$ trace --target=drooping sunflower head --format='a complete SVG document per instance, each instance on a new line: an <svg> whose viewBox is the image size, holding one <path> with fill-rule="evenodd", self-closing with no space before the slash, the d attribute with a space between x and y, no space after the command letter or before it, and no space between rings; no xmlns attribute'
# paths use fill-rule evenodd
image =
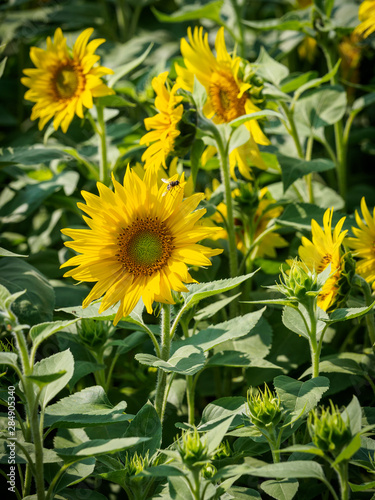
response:
<svg viewBox="0 0 375 500"><path fill-rule="evenodd" d="M168 72L165 72L152 79L152 86L156 94L155 102L155 106L158 112L155 116L144 119L146 129L151 131L143 136L140 141L141 145L146 144L148 147L143 154L142 159L145 163L146 170L150 170L150 174L156 174L161 166L167 169L166 160L169 154L173 152L176 138L181 134L177 126L181 120L183 113L182 96L177 95L178 86L175 85L169 90L166 84Z"/></svg>
<svg viewBox="0 0 375 500"><path fill-rule="evenodd" d="M330 265L331 269L330 275L318 296L318 306L325 311L332 309L343 299L339 293L342 288L342 279L343 275L342 270L345 263L341 246L348 230L341 230L345 221L345 216L340 220L332 232L332 222L333 208L325 211L323 218L323 230L320 226L313 218L311 222L312 232L312 239L311 241L305 237L302 238L302 244L299 248L298 252L301 259L311 271L315 271L319 274Z"/></svg>
<svg viewBox="0 0 375 500"><path fill-rule="evenodd" d="M83 216L90 229L65 229L61 232L73 239L64 244L79 253L64 263L62 267L77 266L64 274L80 281L97 282L83 303L83 307L87 307L92 301L103 296L99 313L120 302L114 323L131 313L141 296L148 312L152 313L152 302L174 303L171 291L188 291L184 283L191 283L195 281L188 272L188 265L200 266L211 265L210 257L219 254L222 250L214 250L198 244L200 240L207 238L215 232L216 228L195 224L205 214L205 209L195 210L205 195L198 193L183 200L185 180L183 174L179 180L177 175L168 180L172 182L178 182L179 190L171 190L167 184L158 187L157 180L150 177L143 180L131 169L127 169L123 185L113 179L114 191L98 182L99 197L87 192L81 192L87 204L79 203L78 207L90 217Z"/></svg>
<svg viewBox="0 0 375 500"><path fill-rule="evenodd" d="M25 99L37 103L33 106L31 120L39 119L39 129L41 130L49 120L53 118L53 124L56 131L60 125L63 132L66 132L75 114L82 119L84 108L93 108L93 97L99 97L114 94L113 90L108 87L102 80L103 75L114 73L110 69L96 65L100 58L94 51L106 40L102 39L95 39L90 42L88 40L93 32L93 28L88 28L79 35L71 52L68 48L66 39L61 29L57 27L53 39L47 37L47 48L43 49L36 47L30 47L30 57L36 68L24 69L25 76L20 80L29 89L25 94Z"/></svg>
<svg viewBox="0 0 375 500"><path fill-rule="evenodd" d="M357 210L355 214L356 220L358 227L352 227L354 237L347 238L346 241L349 247L354 250L353 255L359 258L356 268L356 272L364 278L375 289L375 207L372 214L369 212L364 196L361 201L361 206L362 218Z"/></svg>
<svg viewBox="0 0 375 500"><path fill-rule="evenodd" d="M358 16L361 23L355 28L354 33L359 36L366 38L374 32L375 32L375 0L364 0L359 7Z"/></svg>

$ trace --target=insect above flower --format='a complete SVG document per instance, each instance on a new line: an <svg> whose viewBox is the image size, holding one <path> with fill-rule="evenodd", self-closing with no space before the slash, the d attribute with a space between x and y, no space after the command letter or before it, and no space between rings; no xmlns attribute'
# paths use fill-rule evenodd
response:
<svg viewBox="0 0 375 500"><path fill-rule="evenodd" d="M101 66L95 66L101 57L94 53L98 47L106 41L102 39L95 39L88 43L88 41L93 32L93 28L88 28L79 35L74 45L72 52L67 48L67 41L61 29L57 28L55 32L53 41L47 37L47 50L36 47L30 47L30 57L36 68L29 68L24 70L25 76L20 80L29 89L25 94L25 99L37 103L33 106L31 120L39 119L39 130L43 128L49 120L53 118L53 125L56 131L60 125L62 130L65 134L75 115L84 118L84 107L89 109L93 107L93 98L114 94L112 90L100 79L105 75L114 73L111 69Z"/></svg>
<svg viewBox="0 0 375 500"><path fill-rule="evenodd" d="M165 196L168 186L164 184L158 188L157 180L150 177L141 180L133 170L128 167L122 185L113 179L115 192L98 182L99 197L84 191L82 192L87 204L78 203L79 208L90 216L83 218L91 229L63 229L62 233L74 239L64 244L80 254L69 259L62 267L78 266L64 274L80 281L97 282L83 303L83 307L87 307L92 301L103 296L99 313L120 302L114 323L131 313L141 296L148 312L152 314L152 305L154 301L170 304L174 303L171 291L188 291L184 283L196 282L189 274L187 265L202 266L212 265L209 257L220 254L222 250L213 250L197 243L215 233L216 229L195 224L205 214L205 209L194 210L205 195L198 193L183 200L184 173L179 180L179 189L171 196ZM169 180L177 183L177 175Z"/></svg>

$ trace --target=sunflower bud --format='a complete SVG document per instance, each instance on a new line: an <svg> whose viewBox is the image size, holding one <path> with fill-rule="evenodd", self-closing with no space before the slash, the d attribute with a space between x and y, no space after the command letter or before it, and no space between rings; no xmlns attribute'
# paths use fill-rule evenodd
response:
<svg viewBox="0 0 375 500"><path fill-rule="evenodd" d="M321 286L319 282L318 275L315 271L310 271L303 262L295 258L291 263L290 269L286 272L282 271L282 275L280 278L281 283L277 285L277 289L287 297L293 299L303 302L310 296L315 296L319 293Z"/></svg>
<svg viewBox="0 0 375 500"><path fill-rule="evenodd" d="M196 428L194 430L190 430L183 433L177 445L177 450L183 463L190 469L197 468L201 469L204 463L209 462L210 458L208 449L207 440L205 435L200 435Z"/></svg>
<svg viewBox="0 0 375 500"><path fill-rule="evenodd" d="M216 474L217 470L215 466L209 463L205 464L201 471L202 473L203 478L207 480L211 480L215 474Z"/></svg>
<svg viewBox="0 0 375 500"><path fill-rule="evenodd" d="M335 457L339 454L346 445L348 445L352 438L352 435L348 419L344 420L337 406L335 406L330 400L330 407L325 408L321 406L320 410L315 410L310 413L307 425L309 432L314 444L320 449L325 452L329 452Z"/></svg>
<svg viewBox="0 0 375 500"><path fill-rule="evenodd" d="M108 326L107 322L102 321L98 321L91 319L82 319L77 326L77 331L80 342L84 345L90 349L96 349L104 345L108 337Z"/></svg>
<svg viewBox="0 0 375 500"><path fill-rule="evenodd" d="M338 289L335 302L331 306L328 311L332 311L336 309L345 305L346 300L351 288L353 278L355 274L355 262L350 251L341 257L341 265L340 276L337 283L337 289Z"/></svg>
<svg viewBox="0 0 375 500"><path fill-rule="evenodd" d="M252 423L257 427L261 429L268 429L271 427L275 427L280 421L282 414L279 397L271 391L265 383L264 393L259 389L255 394L250 388L247 395L247 408L249 417Z"/></svg>

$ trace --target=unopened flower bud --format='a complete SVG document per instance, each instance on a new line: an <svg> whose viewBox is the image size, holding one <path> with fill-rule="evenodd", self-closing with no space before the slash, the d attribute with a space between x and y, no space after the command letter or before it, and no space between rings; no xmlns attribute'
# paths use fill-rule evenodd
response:
<svg viewBox="0 0 375 500"><path fill-rule="evenodd" d="M257 427L261 429L267 429L271 427L275 427L280 421L282 414L282 410L280 406L280 400L278 396L271 391L265 383L264 393L260 389L255 393L250 390L248 391L247 402L247 408L249 417L252 423Z"/></svg>

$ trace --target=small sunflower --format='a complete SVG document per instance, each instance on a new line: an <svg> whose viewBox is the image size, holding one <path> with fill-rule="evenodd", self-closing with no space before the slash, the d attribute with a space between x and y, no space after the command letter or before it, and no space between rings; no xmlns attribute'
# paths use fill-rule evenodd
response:
<svg viewBox="0 0 375 500"><path fill-rule="evenodd" d="M146 144L148 147L143 154L142 159L145 163L146 170L150 169L150 173L155 174L162 165L166 169L166 157L173 151L175 139L181 134L177 127L183 115L183 106L181 102L184 97L175 95L179 87L175 84L170 91L166 85L166 80L169 72L165 72L152 79L152 86L156 94L155 102L155 106L159 113L144 120L146 129L151 131L144 135L140 141L141 145Z"/></svg>
<svg viewBox="0 0 375 500"><path fill-rule="evenodd" d="M216 50L216 58L209 47L207 33L203 36L203 28L195 27L193 34L189 27L188 32L189 43L185 39L181 39L181 51L185 64L185 68L176 64L176 71L178 76L176 84L192 93L194 84L194 76L205 87L207 94L207 100L203 110L204 114L216 123L227 123L246 114L250 114L260 110L253 102L248 92L251 87L251 83L245 83L240 76L240 70L241 58L237 56L230 56L226 48L224 36L224 28L220 28L217 34L215 46ZM243 145L236 148L230 155L230 161L231 175L235 178L234 170L237 165L242 175L247 178L251 178L249 163L262 169L266 168L263 160L260 155L258 144L268 145L269 141L262 131L256 120L249 120L245 124L250 133L250 139ZM208 157L216 152L211 145Z"/></svg>
<svg viewBox="0 0 375 500"><path fill-rule="evenodd" d="M152 302L174 303L171 291L188 291L184 284L196 282L189 274L187 265L200 266L212 265L209 258L222 252L197 244L201 240L209 237L215 232L215 228L195 225L204 214L206 209L195 210L205 195L198 193L183 200L184 185L184 173L179 180L177 174L169 181L179 181L179 189L171 192L165 183L158 188L157 180L151 177L141 180L132 169L127 169L122 185L113 179L114 192L101 183L97 183L99 196L83 191L82 194L87 204L78 203L79 208L88 214L83 218L91 229L63 229L62 233L74 239L64 244L80 254L69 259L61 267L78 266L64 274L77 280L96 283L82 305L86 308L91 302L103 296L99 313L120 302L114 324L131 312L141 297L148 312L152 313Z"/></svg>
<svg viewBox="0 0 375 500"><path fill-rule="evenodd" d="M353 227L352 230L355 236L345 239L349 247L354 250L353 255L359 257L360 259L357 264L356 269L357 273L363 277L367 282L372 283L372 286L375 290L375 207L372 216L368 209L366 203L364 196L361 201L361 208L363 220L357 210L355 215L358 228Z"/></svg>
<svg viewBox="0 0 375 500"><path fill-rule="evenodd" d="M36 67L23 70L26 76L20 80L29 89L25 94L25 99L36 103L32 108L31 120L39 119L39 130L41 130L50 119L54 118L53 125L56 131L60 125L62 130L65 134L75 114L82 119L84 107L89 109L93 107L93 97L99 97L114 94L113 90L108 87L101 79L104 75L114 73L111 69L100 66L94 66L100 58L94 51L106 40L102 39L95 39L88 43L89 38L93 32L93 28L88 28L79 35L71 52L68 48L66 39L61 29L57 28L55 32L53 41L48 37L46 50L36 47L30 47L30 58Z"/></svg>
<svg viewBox="0 0 375 500"><path fill-rule="evenodd" d="M355 28L354 33L365 38L366 38L374 32L375 32L375 0L365 0L359 7L358 16L361 23Z"/></svg>
<svg viewBox="0 0 375 500"><path fill-rule="evenodd" d="M320 273L330 264L331 266L331 273L318 296L318 306L325 311L332 308L338 302L340 289L342 285L340 280L343 276L342 270L345 264L345 260L341 252L341 246L348 230L341 231L346 217L341 218L332 233L332 222L333 208L325 211L323 218L323 223L324 231L320 226L313 218L311 222L312 234L312 241L302 236L302 244L299 248L298 252L301 259L310 270Z"/></svg>

